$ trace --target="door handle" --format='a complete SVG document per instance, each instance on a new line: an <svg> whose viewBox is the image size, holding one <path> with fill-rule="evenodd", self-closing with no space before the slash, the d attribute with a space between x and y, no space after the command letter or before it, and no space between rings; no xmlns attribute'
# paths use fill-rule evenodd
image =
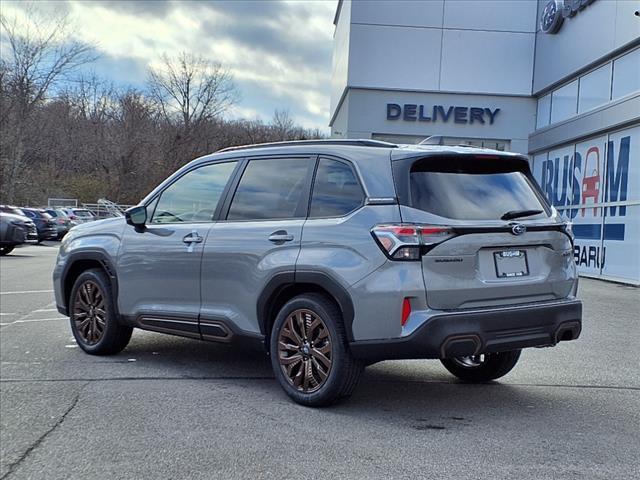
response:
<svg viewBox="0 0 640 480"><path fill-rule="evenodd" d="M202 237L195 231L194 231L184 236L186 237L183 237L182 241L187 244L200 243L203 241L203 237Z"/></svg>
<svg viewBox="0 0 640 480"><path fill-rule="evenodd" d="M288 232L284 230L278 230L280 231L273 232L268 238L269 241L276 243L282 243L292 241L294 240L294 236L290 234L288 234Z"/></svg>

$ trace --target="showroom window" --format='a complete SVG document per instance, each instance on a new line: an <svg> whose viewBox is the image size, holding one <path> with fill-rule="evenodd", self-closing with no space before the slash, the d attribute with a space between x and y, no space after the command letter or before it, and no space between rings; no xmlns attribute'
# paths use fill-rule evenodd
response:
<svg viewBox="0 0 640 480"><path fill-rule="evenodd" d="M614 100L625 96L640 90L640 48L633 51L613 61L613 82L612 97Z"/></svg>
<svg viewBox="0 0 640 480"><path fill-rule="evenodd" d="M551 124L565 120L575 115L590 111L612 101L640 91L640 49L636 49L580 77L579 82L576 80L538 98L536 128L539 129Z"/></svg>
<svg viewBox="0 0 640 480"><path fill-rule="evenodd" d="M536 127L541 128L549 124L550 120L551 106L551 94L548 94L538 99L537 112L537 120Z"/></svg>
<svg viewBox="0 0 640 480"><path fill-rule="evenodd" d="M578 112L579 114L593 109L608 102L610 98L611 82L611 62L587 74L580 78L579 87Z"/></svg>
<svg viewBox="0 0 640 480"><path fill-rule="evenodd" d="M551 110L551 123L555 123L569 118L575 115L577 110L578 81L576 80L556 90L552 93Z"/></svg>

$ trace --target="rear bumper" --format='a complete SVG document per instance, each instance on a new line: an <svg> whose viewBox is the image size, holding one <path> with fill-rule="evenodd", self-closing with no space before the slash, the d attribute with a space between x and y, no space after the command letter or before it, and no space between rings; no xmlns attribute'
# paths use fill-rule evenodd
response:
<svg viewBox="0 0 640 480"><path fill-rule="evenodd" d="M5 233L5 240L1 243L8 245L16 245L24 243L26 239L26 231L24 227L9 224Z"/></svg>
<svg viewBox="0 0 640 480"><path fill-rule="evenodd" d="M443 312L425 318L425 322L408 336L394 339L355 341L350 344L352 354L357 358L375 361L394 359L444 358L513 350L531 347L552 346L562 341L574 340L580 335L582 322L582 301L573 299L559 302L536 304L457 312Z"/></svg>
<svg viewBox="0 0 640 480"><path fill-rule="evenodd" d="M48 227L38 231L38 239L41 240L49 240L56 239L58 235L58 232L56 227Z"/></svg>

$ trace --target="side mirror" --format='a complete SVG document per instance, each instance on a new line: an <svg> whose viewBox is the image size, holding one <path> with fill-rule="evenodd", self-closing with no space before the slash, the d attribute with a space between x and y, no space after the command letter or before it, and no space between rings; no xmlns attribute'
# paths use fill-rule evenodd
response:
<svg viewBox="0 0 640 480"><path fill-rule="evenodd" d="M147 211L145 206L135 206L130 208L125 211L125 218L127 223L137 228L144 228L147 218Z"/></svg>

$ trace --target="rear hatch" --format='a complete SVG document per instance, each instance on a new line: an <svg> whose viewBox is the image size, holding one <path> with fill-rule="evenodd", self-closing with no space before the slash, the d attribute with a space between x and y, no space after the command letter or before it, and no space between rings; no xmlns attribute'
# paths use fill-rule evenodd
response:
<svg viewBox="0 0 640 480"><path fill-rule="evenodd" d="M394 162L394 176L397 184L403 222L425 225L423 232L422 263L428 305L434 309L459 309L519 304L565 298L571 294L576 276L571 240L564 223L547 203L532 177L525 157L510 155L458 154L406 159ZM426 236L430 226L448 227L436 236Z"/></svg>

